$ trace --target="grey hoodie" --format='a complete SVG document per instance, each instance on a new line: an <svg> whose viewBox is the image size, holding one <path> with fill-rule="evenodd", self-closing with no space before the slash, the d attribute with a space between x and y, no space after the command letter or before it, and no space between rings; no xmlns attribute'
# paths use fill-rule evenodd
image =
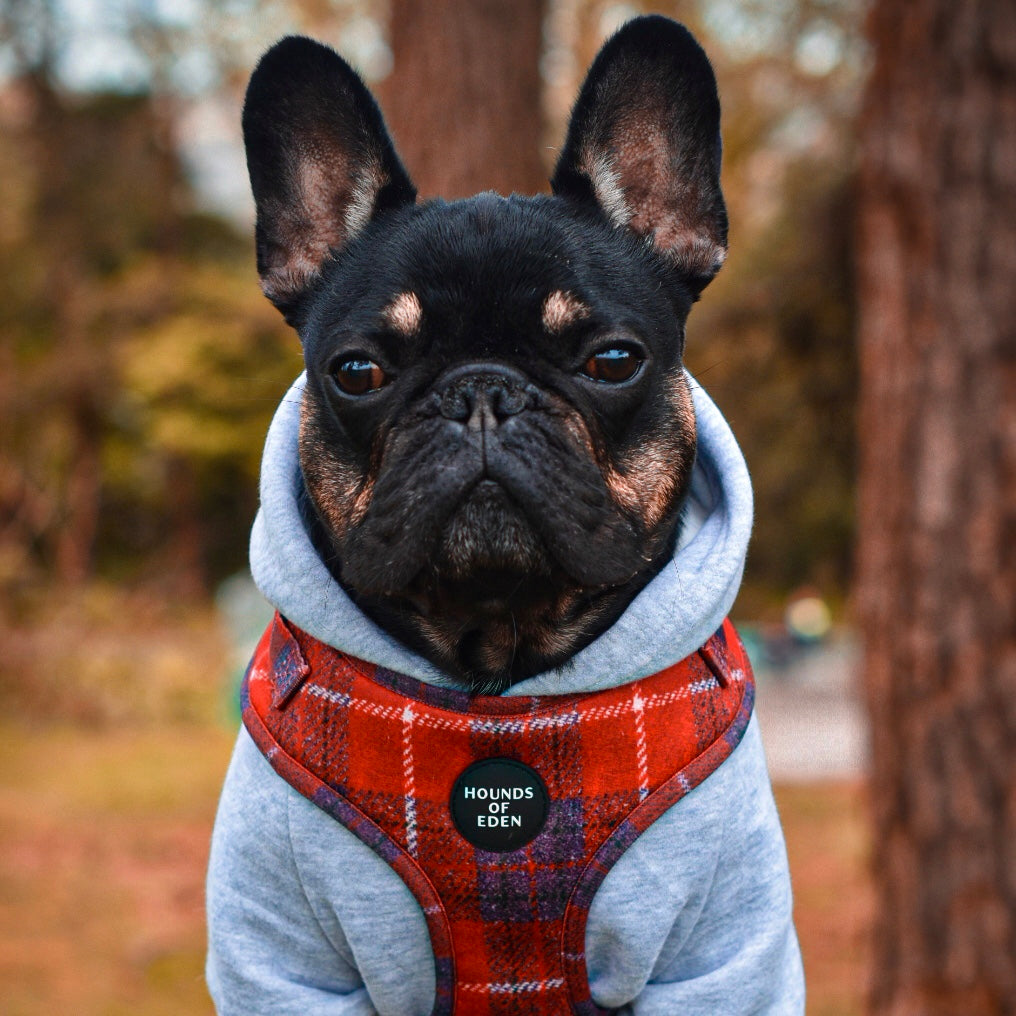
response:
<svg viewBox="0 0 1016 1016"><path fill-rule="evenodd" d="M419 905L392 869L355 836L278 777L245 732L241 731L222 795L213 839L208 880L208 983L220 1016L260 1014L426 1016L433 1006L435 977L426 924ZM647 830L609 872L591 906L586 931L586 952L592 997L601 1006L635 1016L729 1016L804 1013L803 973L793 923L786 853L765 766L757 720L753 718L742 741L723 765ZM705 392L692 380L698 428L698 453L682 536L672 562L645 587L615 624L565 665L516 684L506 694L548 695L599 690L648 676L695 652L719 626L737 596L751 525L751 488L744 460L724 419ZM302 376L284 397L268 434L262 467L261 506L251 535L251 572L265 597L299 628L346 653L432 684L450 684L445 674L386 634L359 611L314 552L300 508L301 483L297 447Z"/></svg>

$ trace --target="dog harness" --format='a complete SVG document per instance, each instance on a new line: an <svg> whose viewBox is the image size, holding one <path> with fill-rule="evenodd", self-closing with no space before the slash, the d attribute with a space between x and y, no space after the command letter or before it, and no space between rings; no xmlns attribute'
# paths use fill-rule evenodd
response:
<svg viewBox="0 0 1016 1016"><path fill-rule="evenodd" d="M435 960L436 994L432 1016L557 1016L605 1013L591 999L584 950L586 921L593 896L615 862L654 821L717 768L739 743L750 717L755 689L749 660L729 619L698 652L656 674L609 690L567 696L479 696L432 686L351 657L317 640L276 614L258 645L242 686L243 723L277 773L377 852L405 882L424 912Z"/></svg>

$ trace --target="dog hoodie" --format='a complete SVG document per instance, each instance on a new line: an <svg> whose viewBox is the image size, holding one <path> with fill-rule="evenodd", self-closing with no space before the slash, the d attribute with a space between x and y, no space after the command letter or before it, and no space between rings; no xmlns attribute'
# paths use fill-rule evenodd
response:
<svg viewBox="0 0 1016 1016"><path fill-rule="evenodd" d="M251 664L242 732L220 804L209 874L209 982L219 1013L570 1013L803 1013L803 977L792 923L785 853L751 705L750 667L725 615L737 591L750 524L750 487L739 450L717 409L694 384L700 450L685 527L673 563L651 582L614 626L562 668L521 682L500 698L472 700L358 612L313 553L304 522L295 446L300 380L281 405L266 443L261 506L252 541L252 565L258 585L279 610ZM323 725L359 734L321 737ZM585 773L572 763L586 743Z"/></svg>

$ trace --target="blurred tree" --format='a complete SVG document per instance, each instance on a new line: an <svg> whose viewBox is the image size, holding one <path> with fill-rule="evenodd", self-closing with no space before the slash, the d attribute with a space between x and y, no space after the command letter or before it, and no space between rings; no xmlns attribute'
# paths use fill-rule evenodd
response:
<svg viewBox="0 0 1016 1016"><path fill-rule="evenodd" d="M4 317L17 384L11 388L5 437L5 470L12 473L16 457L25 473L8 491L32 492L51 501L45 540L58 575L65 582L78 582L89 573L99 514L103 444L117 384L113 358L122 322L114 319L100 295L129 258L174 245L171 201L151 201L151 192L171 193L172 156L157 146L149 106L134 96L100 96L70 104L54 87L44 67L36 67L19 79L15 87L22 118L5 138L17 183L10 231L0 246ZM16 516L18 505L7 505Z"/></svg>
<svg viewBox="0 0 1016 1016"><path fill-rule="evenodd" d="M874 869L878 892L872 1013L932 1016L999 1016L1016 1013L1016 326L1016 8L1009 2L957 4L947 0L914 0L907 4L875 4L869 29L876 56L862 119L859 288L861 315L860 607L866 644L866 679L873 734Z"/></svg>
<svg viewBox="0 0 1016 1016"><path fill-rule="evenodd" d="M724 190L730 214L730 257L689 318L687 356L689 367L726 414L749 463L756 494L756 521L738 611L781 617L785 595L804 584L814 585L838 601L846 596L853 569L856 369L854 280L854 123L863 69L859 6L851 0L806 0L776 5L760 0L713 0L695 5L653 5L689 21L715 64L723 107Z"/></svg>
<svg viewBox="0 0 1016 1016"><path fill-rule="evenodd" d="M0 444L0 587L11 590L50 576L74 585L99 571L120 578L149 577L188 595L203 591L208 577L240 566L246 540L235 519L252 515L258 451L276 397L299 367L296 344L258 294L247 247L226 225L196 214L174 137L175 103L144 90L131 93L73 93L60 84L60 12L50 3L22 0L0 7L0 36L15 71L0 90L0 163L5 179L5 201L0 218L0 324L4 332ZM167 48L150 74L159 81L172 61ZM223 505L239 509L228 520Z"/></svg>
<svg viewBox="0 0 1016 1016"><path fill-rule="evenodd" d="M764 599L783 596L801 584L815 583L828 594L845 595L853 568L856 373L854 331L852 179L845 167L818 159L803 159L786 169L786 186L793 196L757 236L735 251L711 291L707 291L690 318L687 360L692 371L723 409L745 453L753 477L757 506L744 595L756 611L764 609Z"/></svg>
<svg viewBox="0 0 1016 1016"><path fill-rule="evenodd" d="M384 110L392 128L397 147L423 197L461 198L490 188L503 194L545 191L547 175L540 153L542 133L540 60L546 0L473 0L464 4L448 0L421 3L416 0L391 0L389 31L395 67L381 89Z"/></svg>

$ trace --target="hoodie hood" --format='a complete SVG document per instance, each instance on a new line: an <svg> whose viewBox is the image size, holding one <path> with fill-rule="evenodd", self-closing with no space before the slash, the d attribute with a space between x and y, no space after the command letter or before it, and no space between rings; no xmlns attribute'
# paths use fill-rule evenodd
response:
<svg viewBox="0 0 1016 1016"><path fill-rule="evenodd" d="M698 451L681 536L672 560L647 584L613 625L563 665L521 681L507 689L505 695L552 695L594 691L627 683L663 669L699 649L717 629L732 606L740 584L752 522L752 494L746 464L727 423L705 391L689 376L698 428ZM305 376L301 375L283 398L270 427L263 456L260 486L261 505L252 529L250 559L253 580L271 604L298 627L342 652L434 685L457 686L451 677L392 637L365 615L334 578L314 550L300 503L304 500L298 454L300 412Z"/></svg>

